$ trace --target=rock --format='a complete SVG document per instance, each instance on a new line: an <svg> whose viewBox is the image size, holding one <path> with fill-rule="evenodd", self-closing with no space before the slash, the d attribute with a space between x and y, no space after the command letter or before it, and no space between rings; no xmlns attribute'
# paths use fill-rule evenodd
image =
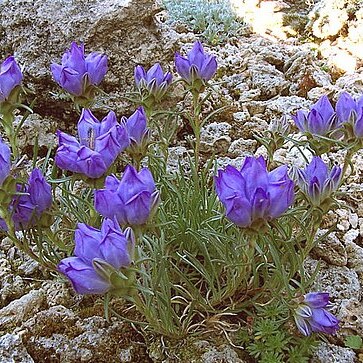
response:
<svg viewBox="0 0 363 363"><path fill-rule="evenodd" d="M23 279L19 276L12 273L2 278L1 284L0 295L0 306L4 306L10 301L18 298L27 293L29 288L25 286Z"/></svg>
<svg viewBox="0 0 363 363"><path fill-rule="evenodd" d="M314 283L310 290L313 291L319 291L328 292L335 306L338 306L342 300L346 299L357 298L359 299L361 295L361 287L357 273L355 271L344 266L329 266L325 261L319 261L320 269L317 275ZM318 262L310 258L307 258L304 263L304 267L308 273L312 273L315 269Z"/></svg>
<svg viewBox="0 0 363 363"><path fill-rule="evenodd" d="M75 303L75 300L72 295L72 290L69 283L65 282L49 281L45 281L42 285L42 289L46 297L48 307L50 307L58 305L62 305L66 307L69 307Z"/></svg>
<svg viewBox="0 0 363 363"><path fill-rule="evenodd" d="M324 342L321 342L317 348L311 360L311 363L326 363L330 362L339 363L355 363L356 355L353 350L349 348L345 348Z"/></svg>
<svg viewBox="0 0 363 363"><path fill-rule="evenodd" d="M150 66L157 61L170 58L174 55L170 48L166 49L160 33L154 20L154 16L158 9L154 0L93 0L87 1L77 0L73 1L63 0L5 0L0 3L0 11L2 15L0 21L0 33L2 37L0 48L0 54L15 54L20 63L25 66L25 84L42 97L38 97L35 107L37 113L44 117L51 115L61 119L65 116L64 111L65 106L70 107L70 102L65 103L56 96L51 96L50 92L59 93L60 89L52 79L50 71L50 63L55 62L59 63L64 52L70 45L72 41L84 42L87 53L93 51L106 52L109 58L109 70L101 88L107 92L124 93L126 85L133 85L133 69L136 64ZM111 104L112 99L107 102L111 108L122 107L122 103L117 99Z"/></svg>
<svg viewBox="0 0 363 363"><path fill-rule="evenodd" d="M361 300L354 298L347 300L343 300L340 305L338 317L341 321L340 325L342 333L346 335L356 335L363 336L363 305Z"/></svg>
<svg viewBox="0 0 363 363"><path fill-rule="evenodd" d="M308 101L304 98L298 96L292 95L294 96L282 96L266 101L266 109L271 111L276 114L276 117L283 115L290 115L296 113L297 110L303 109L307 109L311 106L311 102Z"/></svg>
<svg viewBox="0 0 363 363"><path fill-rule="evenodd" d="M43 291L39 290L32 290L27 294L18 299L13 301L9 304L0 310L0 329L4 329L6 325L10 324L14 325L19 324L27 319L31 315L39 311L44 303L45 297Z"/></svg>
<svg viewBox="0 0 363 363"><path fill-rule="evenodd" d="M233 141L230 146L228 150L228 154L230 157L245 156L251 156L253 155L257 145L257 141L255 140L239 138L239 139Z"/></svg>
<svg viewBox="0 0 363 363"><path fill-rule="evenodd" d="M359 246L353 242L347 242L346 244L346 248L348 259L347 263L348 262L347 266L355 271L358 275L360 279L360 281L363 287L363 248Z"/></svg>
<svg viewBox="0 0 363 363"><path fill-rule="evenodd" d="M200 147L201 151L209 153L211 152L221 154L225 154L230 146L231 140L229 133L232 127L231 125L225 122L214 122L201 128L201 143Z"/></svg>
<svg viewBox="0 0 363 363"><path fill-rule="evenodd" d="M179 164L184 167L185 171L189 169L189 165L188 158L189 152L185 147L181 146L178 146L174 147L169 147L168 150L167 168L168 172L173 173L171 174L178 172L179 168Z"/></svg>
<svg viewBox="0 0 363 363"><path fill-rule="evenodd" d="M22 126L20 130L18 138L19 142L19 146L22 150L26 151L34 146L35 141L36 139L39 147L44 147L46 152L48 148L55 148L58 143L57 138L55 134L57 127L55 120L48 117L44 118L37 114L30 114L25 121ZM17 122L20 122L21 117L17 118Z"/></svg>
<svg viewBox="0 0 363 363"><path fill-rule="evenodd" d="M129 349L132 341L134 349L130 349L131 361L148 361L146 357L145 349L136 343L140 338L137 334L129 331L127 326L122 322L113 320L109 324L102 316L94 316L81 319L78 315L71 310L60 305L58 305L38 313L23 324L24 334L23 341L28 350L32 352L32 356L40 361L59 362L68 362L72 363L81 362L97 362L101 363L112 362L119 362L121 357L125 355L125 349Z"/></svg>
<svg viewBox="0 0 363 363"><path fill-rule="evenodd" d="M346 23L348 19L348 13L346 8L347 0L323 0L318 2L317 2L309 14L310 21L307 26L308 28L312 27L312 33L317 37L321 39L325 39L338 34Z"/></svg>
<svg viewBox="0 0 363 363"><path fill-rule="evenodd" d="M249 71L251 75L251 83L250 88L256 89L260 90L260 97L264 100L269 99L277 95L286 95L289 87L290 86L289 82L285 79L284 74L273 66L267 63L263 64L259 64L253 63L254 64L249 66Z"/></svg>
<svg viewBox="0 0 363 363"><path fill-rule="evenodd" d="M0 351L1 363L12 363L16 362L23 363L34 363L34 361L27 351L22 342L20 335L16 334L6 334L0 337Z"/></svg>
<svg viewBox="0 0 363 363"><path fill-rule="evenodd" d="M347 266L347 252L344 246L337 237L335 233L331 233L322 240L320 240L316 247L313 248L311 252L312 257L316 259L321 259L331 265L340 266ZM316 239L324 235L328 230L319 230L316 235Z"/></svg>
<svg viewBox="0 0 363 363"><path fill-rule="evenodd" d="M225 346L218 347L218 349L215 347L209 347L206 352L202 355L201 360L202 363L217 363L221 362L238 363L244 363L244 361L239 358L237 354L232 348L232 347L228 345L223 345Z"/></svg>

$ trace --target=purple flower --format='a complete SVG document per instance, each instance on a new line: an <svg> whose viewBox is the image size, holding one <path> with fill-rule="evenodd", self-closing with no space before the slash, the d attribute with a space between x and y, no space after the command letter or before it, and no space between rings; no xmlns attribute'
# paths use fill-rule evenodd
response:
<svg viewBox="0 0 363 363"><path fill-rule="evenodd" d="M72 42L70 49L63 55L61 65L59 64L52 63L51 70L54 78L61 87L74 96L80 96L86 93L87 86L96 86L100 84L104 77L108 69L107 60L107 56L96 52L91 53L85 57L84 50L84 46L82 43L79 47L76 42Z"/></svg>
<svg viewBox="0 0 363 363"><path fill-rule="evenodd" d="M149 129L145 126L147 126L147 120L145 112L143 107L139 107L129 118L123 117L121 122L125 127L127 129L128 135L130 139L131 146L141 146L148 142L149 134Z"/></svg>
<svg viewBox="0 0 363 363"><path fill-rule="evenodd" d="M315 292L317 293L309 293L304 296L304 300L296 310L294 316L296 324L299 330L303 335L308 336L313 332L320 332L328 334L335 334L339 327L339 320L326 309L330 309L329 300L329 293Z"/></svg>
<svg viewBox="0 0 363 363"><path fill-rule="evenodd" d="M211 55L205 53L202 45L198 40L194 45L191 51L187 54L187 58L183 57L178 53L175 54L175 66L178 73L185 82L192 86L197 80L202 81L203 86L207 82L213 77L216 72L217 68L217 64L215 56Z"/></svg>
<svg viewBox="0 0 363 363"><path fill-rule="evenodd" d="M17 192L21 193L21 195L14 195L9 207L9 213L11 213L13 222L16 230L26 229L30 227L40 219L43 212L50 208L52 204L51 186L46 181L40 169L34 168L30 175L27 184L23 185L19 184L17 186ZM1 228L7 230L7 227L4 220L1 218L0 223Z"/></svg>
<svg viewBox="0 0 363 363"><path fill-rule="evenodd" d="M107 176L105 183L105 189L95 191L95 209L103 216L109 218L116 218L121 225L144 225L150 217L155 213L159 200L159 194L156 190L155 184L151 173L148 168L144 168L138 173L135 168L128 164L120 181L114 176Z"/></svg>
<svg viewBox="0 0 363 363"><path fill-rule="evenodd" d="M5 179L6 179L10 172L11 165L11 161L10 157L11 153L9 146L0 138L0 186L2 185Z"/></svg>
<svg viewBox="0 0 363 363"><path fill-rule="evenodd" d="M172 74L169 72L164 73L159 63L156 63L146 72L144 68L139 65L135 67L134 74L136 86L140 90L145 89L159 101L165 94L172 81Z"/></svg>
<svg viewBox="0 0 363 363"><path fill-rule="evenodd" d="M16 62L14 57L10 56L1 64L0 71L0 103L7 99L12 91L16 86L20 85L23 78L20 68Z"/></svg>
<svg viewBox="0 0 363 363"><path fill-rule="evenodd" d="M66 276L71 282L76 292L80 294L103 294L117 287L112 285L119 270L130 265L132 261L132 256L135 242L132 230L129 228L123 232L117 222L109 219L105 219L101 226L101 230L94 228L83 223L79 223L75 232L75 257L69 257L62 260L58 266L58 270Z"/></svg>
<svg viewBox="0 0 363 363"><path fill-rule="evenodd" d="M55 159L56 165L62 169L85 175L90 178L98 178L103 175L115 160L120 153L128 147L129 143L129 139L126 128L120 125L117 121L115 113L111 111L100 123L90 111L91 110L83 109L78 125L78 133L79 139L62 132L58 130L59 145Z"/></svg>
<svg viewBox="0 0 363 363"><path fill-rule="evenodd" d="M348 123L352 124L353 128L354 135L359 138L363 138L363 96L356 100L353 99L347 92L343 92L340 96L337 102L336 107L336 112L338 120L341 124Z"/></svg>
<svg viewBox="0 0 363 363"><path fill-rule="evenodd" d="M240 227L250 227L254 223L273 219L278 217L285 212L288 207L293 203L294 197L294 182L287 177L287 166L281 166L270 172L267 171L265 159L261 155L259 158L247 157L240 171L230 165L223 171L219 169L218 174L215 178L216 190L218 196L226 209L226 214L227 218Z"/></svg>
<svg viewBox="0 0 363 363"><path fill-rule="evenodd" d="M297 126L301 132L307 132L313 134L322 136L326 135L331 131L337 129L340 125L337 119L333 108L329 100L325 94L312 106L310 112L299 110L295 116L292 116Z"/></svg>
<svg viewBox="0 0 363 363"><path fill-rule="evenodd" d="M296 182L312 204L319 207L326 199L330 197L332 193L338 189L342 174L341 175L342 170L339 166L335 166L329 171L327 166L320 157L315 156L304 170L296 169Z"/></svg>

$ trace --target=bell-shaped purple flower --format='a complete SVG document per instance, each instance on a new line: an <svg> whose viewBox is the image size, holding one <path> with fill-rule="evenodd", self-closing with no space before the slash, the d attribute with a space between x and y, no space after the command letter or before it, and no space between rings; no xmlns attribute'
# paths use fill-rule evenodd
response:
<svg viewBox="0 0 363 363"><path fill-rule="evenodd" d="M169 71L164 73L159 63L155 63L146 73L145 68L140 65L136 66L134 71L134 75L136 86L141 92L145 88L149 94L154 96L156 100L160 100L165 94L172 81L172 75Z"/></svg>
<svg viewBox="0 0 363 363"><path fill-rule="evenodd" d="M329 303L329 293L315 292L317 293L309 293L304 295L304 299L295 312L294 316L296 324L299 330L303 335L308 336L313 332L320 332L328 334L335 334L339 327L339 320L327 310L331 307Z"/></svg>
<svg viewBox="0 0 363 363"><path fill-rule="evenodd" d="M71 282L76 292L80 294L103 294L115 288L112 284L113 280L111 275L116 274L122 268L129 266L132 262L135 239L132 230L129 228L123 232L116 220L105 219L100 230L87 225L83 223L79 223L75 232L75 248L74 253L75 257L69 257L62 260L58 266L58 270L66 276Z"/></svg>
<svg viewBox="0 0 363 363"><path fill-rule="evenodd" d="M328 167L320 157L315 156L312 160L306 167L305 170L295 169L296 180L295 181L313 205L318 206L322 204L326 199L330 198L331 194L338 189L342 175L342 171L339 166L335 166L329 171Z"/></svg>
<svg viewBox="0 0 363 363"><path fill-rule="evenodd" d="M150 132L146 126L147 124L146 115L143 107L139 107L129 118L123 117L120 122L125 126L130 139L131 146L139 147L148 142Z"/></svg>
<svg viewBox="0 0 363 363"><path fill-rule="evenodd" d="M62 169L85 175L90 178L98 178L102 176L116 159L119 154L129 146L129 138L126 128L118 123L114 112L110 112L100 123L90 111L91 110L83 109L78 125L78 133L79 139L62 132L58 130L59 145L55 159L56 165Z"/></svg>
<svg viewBox="0 0 363 363"><path fill-rule="evenodd" d="M35 168L31 173L26 184L24 185L17 184L17 192L21 192L21 195L14 195L9 207L9 213L11 213L13 222L16 230L27 229L37 222L41 217L42 213L51 207L52 201L51 186L47 182L39 169ZM7 229L5 222L1 219L0 225L2 229Z"/></svg>
<svg viewBox="0 0 363 363"><path fill-rule="evenodd" d="M20 68L16 62L14 57L10 56L1 64L0 71L0 103L6 100L9 96L12 91L16 86L20 85L23 78Z"/></svg>
<svg viewBox="0 0 363 363"><path fill-rule="evenodd" d="M359 138L363 138L363 96L356 100L354 100L350 94L344 91L340 96L337 102L336 107L336 114L340 124L349 123L353 126L353 131L355 136Z"/></svg>
<svg viewBox="0 0 363 363"><path fill-rule="evenodd" d="M265 160L261 157L257 158L251 157L247 157L240 171L230 165L223 171L219 169L218 174L215 178L216 190L218 196L225 208L227 218L240 227L250 227L256 224L276 218L282 215L293 202L294 198L294 183L287 175L287 166L281 166L270 172L267 171Z"/></svg>
<svg viewBox="0 0 363 363"><path fill-rule="evenodd" d="M11 152L9 146L0 138L0 186L2 185L5 179L6 179L10 172L11 164L11 157L10 159Z"/></svg>
<svg viewBox="0 0 363 363"><path fill-rule="evenodd" d="M183 57L178 53L175 54L175 66L178 73L183 80L192 87L197 81L201 81L204 86L209 80L213 77L216 72L217 68L217 64L215 56L211 55L205 53L201 42L197 41L191 50L187 55L187 57Z"/></svg>
<svg viewBox="0 0 363 363"><path fill-rule="evenodd" d="M149 169L143 167L139 172L132 166L128 164L120 181L114 176L107 176L105 183L105 189L95 191L95 209L103 216L109 218L116 218L121 225L130 225L132 226L145 224L151 216L155 213L159 200L159 193L156 189L152 175Z"/></svg>
<svg viewBox="0 0 363 363"><path fill-rule="evenodd" d="M96 86L100 84L104 77L108 69L107 60L107 56L96 52L91 53L85 57L84 50L84 45L82 44L78 46L76 42L72 42L70 49L63 55L61 64L52 63L51 70L54 78L61 87L74 96L81 96L87 94L87 88L90 86Z"/></svg>
<svg viewBox="0 0 363 363"><path fill-rule="evenodd" d="M296 124L300 131L322 136L326 135L330 132L338 128L340 124L336 116L333 108L327 96L324 95L312 106L309 112L299 110L295 116L292 116Z"/></svg>

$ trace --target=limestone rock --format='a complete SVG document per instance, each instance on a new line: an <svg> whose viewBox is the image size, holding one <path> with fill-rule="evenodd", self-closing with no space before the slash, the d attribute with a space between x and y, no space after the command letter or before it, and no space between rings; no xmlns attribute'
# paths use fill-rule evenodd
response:
<svg viewBox="0 0 363 363"><path fill-rule="evenodd" d="M2 363L12 363L16 362L23 363L34 363L34 361L27 351L22 342L21 336L18 334L6 334L0 337L0 355Z"/></svg>
<svg viewBox="0 0 363 363"><path fill-rule="evenodd" d="M336 235L335 233L331 233L322 240L316 245L311 252L312 256L317 259L321 259L331 265L340 266L347 266L347 252L344 246ZM325 233L326 233L326 230L319 230L316 236L317 239Z"/></svg>
<svg viewBox="0 0 363 363"><path fill-rule="evenodd" d="M5 327L8 324L18 324L27 319L31 315L35 313L40 310L44 302L45 297L43 291L39 290L32 290L27 294L23 296L19 299L13 301L9 304L0 310L0 329Z"/></svg>
<svg viewBox="0 0 363 363"><path fill-rule="evenodd" d="M353 350L349 348L345 348L324 342L321 342L313 356L311 363L326 363L330 362L339 363L355 363L356 355Z"/></svg>
<svg viewBox="0 0 363 363"><path fill-rule="evenodd" d="M60 89L52 79L49 65L53 62L59 63L64 52L70 45L72 41L84 42L87 53L93 51L106 52L109 58L109 70L101 87L105 92L125 91L125 86L133 84L133 69L136 64L150 66L157 61L163 61L165 53L172 58L172 51L165 49L161 35L154 20L154 16L158 9L154 0L93 0L87 1L77 0L73 1L63 0L5 0L0 3L0 32L2 40L0 47L0 53L9 55L14 53L21 64L25 66L25 83L37 94L43 95L37 99L36 111L43 116L50 115L64 117L64 107L70 105L50 95L50 91L57 93ZM117 105L121 104L118 98Z"/></svg>

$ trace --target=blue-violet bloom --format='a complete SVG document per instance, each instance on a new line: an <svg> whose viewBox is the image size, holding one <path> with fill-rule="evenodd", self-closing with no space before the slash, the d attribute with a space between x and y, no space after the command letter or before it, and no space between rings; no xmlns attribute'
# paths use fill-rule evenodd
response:
<svg viewBox="0 0 363 363"><path fill-rule="evenodd" d="M121 122L125 127L127 129L128 135L130 139L130 147L141 147L148 143L149 139L150 131L147 127L147 120L145 112L143 107L139 107L129 118L122 117Z"/></svg>
<svg viewBox="0 0 363 363"><path fill-rule="evenodd" d="M30 175L27 184L23 185L17 184L17 192L23 193L20 195L14 195L9 207L9 213L11 213L13 222L16 230L27 229L37 222L41 217L42 213L51 207L52 201L51 186L45 179L40 169L34 168ZM4 220L0 218L0 228L4 230L8 229Z"/></svg>
<svg viewBox="0 0 363 363"><path fill-rule="evenodd" d="M58 270L66 276L71 282L75 291L80 294L103 294L115 288L112 284L112 274L116 275L121 268L127 267L131 264L135 240L132 230L128 228L123 232L116 220L104 219L100 230L79 222L75 233L75 245L74 256L61 260L58 266Z"/></svg>
<svg viewBox="0 0 363 363"><path fill-rule="evenodd" d="M348 123L352 124L353 128L354 135L359 138L363 138L363 96L356 100L346 92L343 92L340 96L337 102L336 107L336 111L337 117L340 123Z"/></svg>
<svg viewBox="0 0 363 363"><path fill-rule="evenodd" d="M165 94L172 81L172 75L169 71L164 73L159 63L155 63L147 72L143 67L139 65L135 67L134 74L136 86L139 90L145 89L159 101Z"/></svg>
<svg viewBox="0 0 363 363"><path fill-rule="evenodd" d="M306 132L317 135L323 136L336 129L340 126L339 122L336 117L334 110L327 96L324 95L312 106L309 112L299 110L295 116L292 116L297 126L301 132Z"/></svg>
<svg viewBox="0 0 363 363"><path fill-rule="evenodd" d="M78 133L79 139L58 130L59 146L56 153L55 161L58 167L62 169L85 175L90 178L98 178L102 176L116 159L119 154L129 146L129 139L127 131L124 126L120 125L117 121L115 113L111 111L100 123L89 109L83 109L78 125Z"/></svg>
<svg viewBox="0 0 363 363"><path fill-rule="evenodd" d="M97 52L93 52L85 56L83 44L79 45L76 42L72 42L70 49L63 55L61 64L52 63L51 70L54 78L61 87L74 96L80 96L86 93L87 86L96 86L100 84L104 77L108 69L107 56Z"/></svg>
<svg viewBox="0 0 363 363"><path fill-rule="evenodd" d="M299 330L303 335L308 336L313 332L320 332L328 334L335 334L339 327L339 320L327 310L331 307L329 303L329 293L314 292L306 294L303 301L296 310L294 316L296 324Z"/></svg>
<svg viewBox="0 0 363 363"><path fill-rule="evenodd" d="M155 212L159 202L159 193L156 189L152 174L148 168L142 168L139 172L132 166L128 164L120 181L114 175L106 177L105 185L105 189L95 191L95 209L103 216L109 218L116 218L121 225L128 225L133 226L145 224L148 220Z"/></svg>
<svg viewBox="0 0 363 363"><path fill-rule="evenodd" d="M175 54L175 66L178 73L185 82L192 86L197 80L202 81L202 85L206 83L213 77L216 72L217 68L217 64L216 57L205 53L201 42L197 41L191 50L187 55L187 57L183 57L178 53Z"/></svg>
<svg viewBox="0 0 363 363"><path fill-rule="evenodd" d="M320 157L314 156L312 160L306 167L304 170L296 169L296 182L300 188L308 198L311 203L316 206L320 205L338 189L342 175L342 171L340 167L335 165L329 172L328 167Z"/></svg>
<svg viewBox="0 0 363 363"><path fill-rule="evenodd" d="M289 178L287 174L287 166L281 166L270 172L267 171L266 162L262 156L257 158L251 157L246 158L240 172L232 166L228 166L225 170L219 170L218 174L215 178L216 191L219 198L225 207L227 218L240 227L250 227L255 223L259 223L273 219L282 215L293 202L294 198L294 183Z"/></svg>
<svg viewBox="0 0 363 363"><path fill-rule="evenodd" d="M0 71L0 103L6 100L9 96L12 91L16 86L20 85L23 78L20 68L15 60L14 56L10 56L1 64Z"/></svg>
<svg viewBox="0 0 363 363"><path fill-rule="evenodd" d="M11 152L9 146L3 141L0 136L0 186L2 185L5 179L6 179L10 172L11 166L11 156L10 158Z"/></svg>

